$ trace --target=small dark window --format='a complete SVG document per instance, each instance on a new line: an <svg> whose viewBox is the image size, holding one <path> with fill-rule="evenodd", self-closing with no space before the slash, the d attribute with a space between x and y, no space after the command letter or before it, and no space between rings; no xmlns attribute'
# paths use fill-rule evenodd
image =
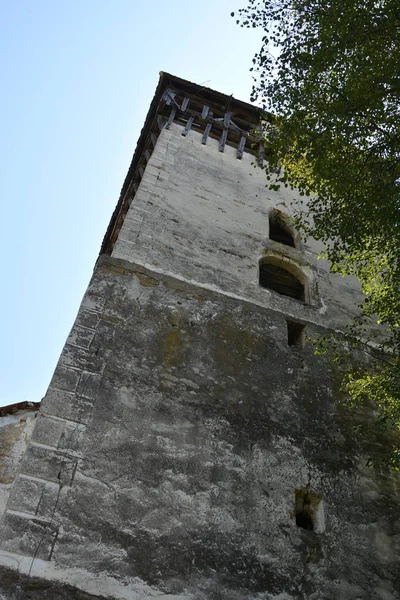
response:
<svg viewBox="0 0 400 600"><path fill-rule="evenodd" d="M305 327L303 324L287 320L288 345L294 347L301 348L304 346L305 336Z"/></svg>
<svg viewBox="0 0 400 600"><path fill-rule="evenodd" d="M325 522L322 496L313 492L308 485L304 488L295 490L295 520L297 526L303 529L317 533L323 533L325 529Z"/></svg>
<svg viewBox="0 0 400 600"><path fill-rule="evenodd" d="M274 264L267 262L261 262L259 269L259 284L263 287L277 292L283 295L295 298L302 301L305 301L304 285L299 281L295 275L283 268Z"/></svg>
<svg viewBox="0 0 400 600"><path fill-rule="evenodd" d="M311 516L307 511L305 508L303 510L296 513L296 525L299 527L304 528L302 529L313 531L314 527L313 520Z"/></svg>
<svg viewBox="0 0 400 600"><path fill-rule="evenodd" d="M279 211L273 210L269 215L269 238L272 240L288 246L295 247L295 244L293 236L289 226L285 223L285 219L283 215Z"/></svg>

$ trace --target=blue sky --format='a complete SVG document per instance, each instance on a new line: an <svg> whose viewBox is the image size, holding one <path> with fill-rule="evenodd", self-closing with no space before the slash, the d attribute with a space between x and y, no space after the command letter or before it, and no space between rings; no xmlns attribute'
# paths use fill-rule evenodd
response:
<svg viewBox="0 0 400 600"><path fill-rule="evenodd" d="M204 0L200 3L172 0L140 2L133 0L0 0L0 52L2 83L0 99L1 129L1 211L3 263L1 303L2 335L0 350L0 405L28 400L37 402L43 397L91 274L109 220L115 205L161 71L165 71L245 100L249 99L251 87L250 62L260 43L262 32L239 29L229 12L245 4L245 0Z"/></svg>

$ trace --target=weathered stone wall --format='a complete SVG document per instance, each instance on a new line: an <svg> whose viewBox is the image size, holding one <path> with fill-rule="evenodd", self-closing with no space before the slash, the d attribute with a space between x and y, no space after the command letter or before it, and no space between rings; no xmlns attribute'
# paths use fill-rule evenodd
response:
<svg viewBox="0 0 400 600"><path fill-rule="evenodd" d="M241 161L236 158L236 149L226 146L224 153L218 152L218 140L209 139L206 146L201 144L201 135L193 130L188 137L182 137L182 127L173 123L170 129L161 132L137 193L122 227L112 256L145 265L152 269L196 282L201 285L231 293L281 312L318 323L323 326L341 330L355 313L362 298L357 280L329 273L328 262L317 259L324 247L313 239L299 245L298 249L283 246L270 241L268 237L268 212L274 208L292 215L291 202L294 194L283 188L277 192L267 190L265 172L254 165L254 157L245 152ZM259 287L258 279L258 260L269 251L282 252L301 266L310 283L312 301L308 304L294 303L289 299Z"/></svg>
<svg viewBox="0 0 400 600"><path fill-rule="evenodd" d="M23 503L25 517L8 510L0 530L3 556L29 555L21 569L73 583L90 593L122 598L224 599L397 599L400 579L395 556L400 540L399 504L393 480L360 468L351 426L332 392L332 376L328 366L307 347L303 350L288 347L286 320L281 313L110 258L102 258L99 263L43 405L43 412L21 470L25 480L17 482L9 507ZM324 496L325 532L320 534L297 527L293 517L295 490L307 484ZM29 478L48 487L49 505L34 518L40 491L24 485ZM318 332L318 326L309 325L309 334Z"/></svg>
<svg viewBox="0 0 400 600"><path fill-rule="evenodd" d="M302 322L311 338L329 328L341 329L355 311L361 295L354 283L329 274L325 263L316 260L320 247L314 242L296 248L278 247L268 239L268 210L273 207L291 213L284 192L267 192L263 174L251 165L250 155L238 161L229 146L220 154L213 139L204 147L195 131L183 139L179 125L162 131L111 257L101 257L61 356L0 525L1 594L6 598L96 598L194 600L394 600L399 597L400 499L397 478L365 468L361 453L372 449L359 447L352 428L353 416L338 405L337 374L323 357L314 356L311 346L288 346L287 318ZM279 251L301 267L310 284L310 302L305 304L258 287L258 261L266 251ZM297 526L295 515L296 490L308 488L323 500L314 532ZM21 577L12 572L18 566Z"/></svg>

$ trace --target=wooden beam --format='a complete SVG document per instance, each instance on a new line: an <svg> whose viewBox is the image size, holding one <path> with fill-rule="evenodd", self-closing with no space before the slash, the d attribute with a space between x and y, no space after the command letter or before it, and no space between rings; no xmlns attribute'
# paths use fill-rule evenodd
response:
<svg viewBox="0 0 400 600"><path fill-rule="evenodd" d="M169 89L167 89L162 98L166 103L168 105L169 105L174 101L174 97L176 94L173 90Z"/></svg>
<svg viewBox="0 0 400 600"><path fill-rule="evenodd" d="M232 119L230 119L230 128L232 128L237 131L240 132L244 131L239 127L239 126L234 123Z"/></svg>
<svg viewBox="0 0 400 600"><path fill-rule="evenodd" d="M243 135L240 140L239 143L237 151L237 158L242 160L244 148L246 143L246 136Z"/></svg>
<svg viewBox="0 0 400 600"><path fill-rule="evenodd" d="M141 179L142 178L144 173L144 168L143 166L139 166L139 171Z"/></svg>
<svg viewBox="0 0 400 600"><path fill-rule="evenodd" d="M219 142L219 148L218 148L220 152L224 152L224 150L228 135L228 128L224 128Z"/></svg>
<svg viewBox="0 0 400 600"><path fill-rule="evenodd" d="M201 114L202 119L206 119L209 113L210 107L206 105L204 105L202 111L202 116Z"/></svg>
<svg viewBox="0 0 400 600"><path fill-rule="evenodd" d="M151 142L153 146L153 148L156 144L157 140L157 136L153 131L150 135Z"/></svg>
<svg viewBox="0 0 400 600"><path fill-rule="evenodd" d="M233 112L226 112L224 115L224 127L227 128L229 127L231 119L232 113Z"/></svg>
<svg viewBox="0 0 400 600"><path fill-rule="evenodd" d="M210 121L206 126L202 138L202 142L200 142L204 145L206 145L208 136L210 132L212 127L212 123Z"/></svg>
<svg viewBox="0 0 400 600"><path fill-rule="evenodd" d="M191 128L194 120L194 116L191 116L188 120L185 127L184 131L182 133L183 136L187 136L187 135Z"/></svg>
<svg viewBox="0 0 400 600"><path fill-rule="evenodd" d="M189 98L185 97L182 103L181 110L184 112L186 109L189 103Z"/></svg>
<svg viewBox="0 0 400 600"><path fill-rule="evenodd" d="M147 162L148 162L151 156L151 154L149 150L145 150L145 157Z"/></svg>
<svg viewBox="0 0 400 600"><path fill-rule="evenodd" d="M172 108L167 122L165 127L168 131L169 130L172 123L175 117L176 113L176 109L174 108Z"/></svg>
<svg viewBox="0 0 400 600"><path fill-rule="evenodd" d="M212 120L213 114L213 112L212 111L208 111L208 115L207 119L208 121L203 134L201 143L204 145L206 145L208 136L210 132L212 127L212 123L213 119Z"/></svg>

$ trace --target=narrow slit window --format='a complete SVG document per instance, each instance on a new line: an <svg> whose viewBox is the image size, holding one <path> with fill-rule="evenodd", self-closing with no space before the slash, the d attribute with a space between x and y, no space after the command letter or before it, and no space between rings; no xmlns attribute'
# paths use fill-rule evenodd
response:
<svg viewBox="0 0 400 600"><path fill-rule="evenodd" d="M292 273L280 266L267 262L261 262L259 269L259 284L263 287L277 292L283 295L295 298L304 302L305 300L305 292L303 283Z"/></svg>
<svg viewBox="0 0 400 600"><path fill-rule="evenodd" d="M296 348L303 348L305 341L305 329L306 331L305 325L300 323L287 320L287 341L289 346Z"/></svg>
<svg viewBox="0 0 400 600"><path fill-rule="evenodd" d="M294 247L296 246L292 232L290 227L285 221L285 217L280 211L274 210L269 213L269 238L274 241L278 242L287 246Z"/></svg>

